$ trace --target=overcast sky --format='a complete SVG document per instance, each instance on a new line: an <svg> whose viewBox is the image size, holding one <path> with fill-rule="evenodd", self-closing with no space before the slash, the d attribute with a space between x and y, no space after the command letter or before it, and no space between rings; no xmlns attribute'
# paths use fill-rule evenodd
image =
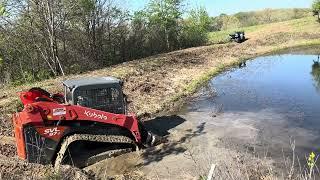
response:
<svg viewBox="0 0 320 180"><path fill-rule="evenodd" d="M188 8L193 7L202 6L206 7L207 10L211 16L215 16L221 14L221 13L232 14L242 11L247 11L258 10L268 8L307 8L311 6L313 0L192 0L185 0L185 3ZM129 8L133 10L137 10L142 9L149 0L130 0L132 1L127 1Z"/></svg>

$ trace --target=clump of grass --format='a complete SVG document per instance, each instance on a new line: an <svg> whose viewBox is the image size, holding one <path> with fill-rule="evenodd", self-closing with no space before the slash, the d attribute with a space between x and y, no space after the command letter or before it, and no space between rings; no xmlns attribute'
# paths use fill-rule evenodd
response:
<svg viewBox="0 0 320 180"><path fill-rule="evenodd" d="M315 156L317 155L313 152L312 151L309 155L307 162L308 168L306 171L309 171L305 173L309 179L312 179L313 178L315 173L316 163L318 159L319 156Z"/></svg>
<svg viewBox="0 0 320 180"><path fill-rule="evenodd" d="M295 141L290 139L291 152L292 153L288 155L292 157L290 158L286 157L283 152L283 161L277 161L285 167L282 169L277 169L272 165L274 161L271 157L267 157L267 151L262 158L251 154L243 153L240 159L229 162L227 156L224 161L216 162L218 164L213 164L214 160L212 159L213 155L206 155L205 159L200 159L197 157L195 152L193 152L192 147L187 148L187 152L185 155L189 157L193 161L194 165L194 171L199 174L195 174L198 180L209 179L208 174L210 174L209 167L213 165L215 166L214 172L211 178L216 179L271 179L304 180L310 180L317 179L320 174L319 170L317 166L317 161L320 156L312 152L310 153L304 162L301 162L295 151ZM229 156L231 157L236 156L235 154L231 153Z"/></svg>

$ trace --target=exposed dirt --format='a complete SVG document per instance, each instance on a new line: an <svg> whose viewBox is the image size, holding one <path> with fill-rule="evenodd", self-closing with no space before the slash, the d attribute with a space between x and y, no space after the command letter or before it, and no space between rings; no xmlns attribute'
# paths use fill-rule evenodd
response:
<svg viewBox="0 0 320 180"><path fill-rule="evenodd" d="M0 136L0 155L2 155L8 157L12 157L16 156L16 150L15 139L12 137L4 136Z"/></svg>
<svg viewBox="0 0 320 180"><path fill-rule="evenodd" d="M48 166L45 166L37 164L33 164L27 163L16 158L9 158L5 156L0 155L0 179L10 179L14 180L19 179L68 179L83 180L92 178L90 175L78 169L68 166L62 166L60 172L54 172L52 167Z"/></svg>
<svg viewBox="0 0 320 180"><path fill-rule="evenodd" d="M169 142L155 147L142 150L141 154L133 153L102 161L84 170L96 172L96 177L104 177L107 171L111 175L130 171L143 172L144 177L148 179L196 179L207 176L212 164L216 166L214 173L215 179L273 179L275 171L271 170L273 161L270 159L259 158L254 153L253 147L244 147L248 144L256 139L259 132L255 129L252 118L257 115L244 114L241 119L232 122L230 118L235 117L232 115L226 115L220 122L220 118L212 118L210 114L204 114L201 112L178 116L169 116L150 120L147 126L151 126L155 129L157 129L157 133L163 135L170 134L169 138ZM236 146L228 139L234 139L237 138L241 145Z"/></svg>
<svg viewBox="0 0 320 180"><path fill-rule="evenodd" d="M16 147L15 145L7 144L3 144L5 145L0 145L0 154L5 156L8 157L12 157L16 156Z"/></svg>
<svg viewBox="0 0 320 180"><path fill-rule="evenodd" d="M241 44L232 43L192 48L159 55L114 66L80 75L69 76L65 78L75 78L87 76L114 76L125 80L125 92L131 102L129 106L130 111L136 113L141 117L148 118L166 110L170 110L182 101L180 100L194 92L198 84L212 74L207 72L218 72L226 67L245 59L254 57L281 49L304 45L309 42L320 44L314 40L320 37L320 26L315 22L309 22L304 26L304 30L297 31L295 21L271 24L262 29L247 34L249 40ZM240 176L244 178L243 174L254 179L268 179L263 176L268 176L268 169L264 169L263 162L251 156L244 155L234 150L228 150L218 145L219 136L211 134L198 124L186 123L187 127L177 127L170 135L171 142L145 152L139 159L144 162L135 164L133 168L123 169L114 174L122 173L133 170L143 164L143 168L138 168L150 178L161 178L163 174L172 174L167 171L173 172L172 177L162 177L167 178L181 177L181 179L188 179L197 178L206 172L211 163L207 156L201 157L203 162L203 169L197 162L201 160L192 159L191 146L200 142L207 143L206 139L209 135L212 148L209 155L214 157L213 163L219 164L217 171L222 172L220 179ZM23 86L0 88L0 135L12 136L12 124L10 118L10 114L21 108L16 93L23 90L38 86L53 92L62 92L61 82L64 78L58 78ZM45 177L48 167L23 163L14 158L7 158L14 156L14 149L12 145L5 145L0 147L0 154L9 156L1 158L0 167L4 178L27 177ZM156 126L166 123L173 128L180 124L166 120L155 124L149 123L150 127L158 131ZM101 172L106 173L103 169L106 164L96 165L95 175L101 177ZM176 164L173 169L166 169L166 163ZM247 126L242 129L237 129L237 132L247 132ZM153 162L162 161L155 166ZM170 134L166 131L158 133ZM128 159L127 156L118 158ZM177 121L182 121L179 117ZM196 169L200 167L204 170ZM235 173L238 175L230 175ZM143 175L138 178L143 178Z"/></svg>
<svg viewBox="0 0 320 180"><path fill-rule="evenodd" d="M100 179L105 179L117 176L123 174L130 174L134 173L136 177L131 179L139 179L144 177L144 174L140 172L138 166L143 162L141 158L140 159L140 154L136 152L132 152L134 153L130 153L119 156L114 158L110 158L85 168L84 170L89 172L93 172L94 175L95 173L95 178Z"/></svg>

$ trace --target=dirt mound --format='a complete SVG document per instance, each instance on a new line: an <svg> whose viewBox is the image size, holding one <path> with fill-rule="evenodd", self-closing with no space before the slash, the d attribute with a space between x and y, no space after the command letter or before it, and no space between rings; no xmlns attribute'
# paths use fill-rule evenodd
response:
<svg viewBox="0 0 320 180"><path fill-rule="evenodd" d="M81 170L70 166L63 166L60 168L60 172L55 172L53 168L50 166L45 166L38 164L33 164L20 160L16 158L9 158L4 156L0 156L0 179L9 179L7 180L14 179L67 179L80 180L93 179L88 174Z"/></svg>
<svg viewBox="0 0 320 180"><path fill-rule="evenodd" d="M11 144L5 144L1 145L0 143L0 154L5 156L8 157L12 157L16 156L16 146Z"/></svg>
<svg viewBox="0 0 320 180"><path fill-rule="evenodd" d="M94 179L94 175L92 175L84 171L74 167L67 165L65 165L61 167L60 172L54 175L59 177L56 179L64 179L81 180L89 180Z"/></svg>
<svg viewBox="0 0 320 180"><path fill-rule="evenodd" d="M137 165L143 162L142 161L140 157L140 155L136 152L132 152L134 153L129 153L119 156L101 161L93 165L86 167L84 170L88 172L92 172L95 176L95 179L123 179L130 180L145 179L143 173L142 173L138 170L137 169Z"/></svg>
<svg viewBox="0 0 320 180"><path fill-rule="evenodd" d="M13 125L11 119L12 118L8 115L4 115L1 113L2 109L1 107L0 109L0 136L12 136L13 134Z"/></svg>
<svg viewBox="0 0 320 180"><path fill-rule="evenodd" d="M1 156L0 161L0 174L2 179L40 179L54 174L50 167L46 167L41 165L35 164L30 164L22 161L16 158L10 158L3 156Z"/></svg>

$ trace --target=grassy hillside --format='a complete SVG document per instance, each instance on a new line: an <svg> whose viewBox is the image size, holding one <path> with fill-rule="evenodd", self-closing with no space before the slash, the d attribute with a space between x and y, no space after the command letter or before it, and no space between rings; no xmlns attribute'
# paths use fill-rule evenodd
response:
<svg viewBox="0 0 320 180"><path fill-rule="evenodd" d="M229 34L230 34L236 31L244 31L248 34L249 32L249 35L253 33L254 34L258 36L260 35L262 37L269 35L267 34L273 35L273 31L278 27L280 31L284 32L299 33L316 33L313 31L317 31L319 24L315 22L315 18L311 16L308 17L281 22L266 24L259 25L244 27L238 28L234 28L226 30L221 31L211 32L208 35L209 40L208 43L211 44L221 44L229 42ZM250 38L250 36L247 37ZM274 28L269 28L272 27Z"/></svg>
<svg viewBox="0 0 320 180"><path fill-rule="evenodd" d="M225 30L242 27L254 26L264 24L268 24L277 22L281 22L290 20L303 18L305 17L312 16L311 9L306 9L297 8L293 9L266 9L258 11L246 12L240 12L236 14L232 15L221 14L221 15L213 18L211 31L218 31Z"/></svg>
<svg viewBox="0 0 320 180"><path fill-rule="evenodd" d="M285 21L289 20L302 18L305 17L312 15L311 10L312 9L304 8L295 8L293 9L266 9L258 11L244 12L240 12L234 15L234 16L238 18L241 23L243 27L262 24Z"/></svg>

